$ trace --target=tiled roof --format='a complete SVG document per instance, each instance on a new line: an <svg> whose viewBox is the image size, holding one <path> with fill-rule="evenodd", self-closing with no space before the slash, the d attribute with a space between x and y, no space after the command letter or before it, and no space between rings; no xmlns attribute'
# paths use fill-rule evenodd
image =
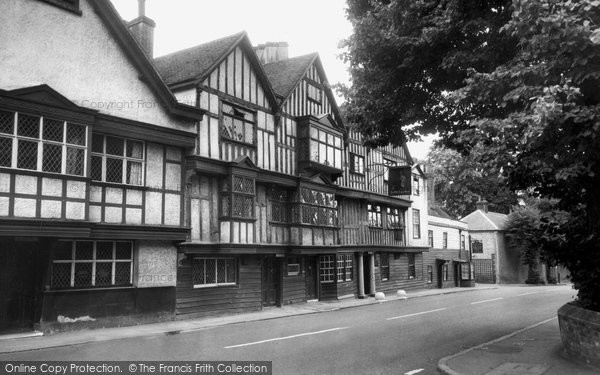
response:
<svg viewBox="0 0 600 375"><path fill-rule="evenodd" d="M506 225L507 215L499 213L493 212L485 212L478 209L460 220L469 224L469 230L504 230Z"/></svg>
<svg viewBox="0 0 600 375"><path fill-rule="evenodd" d="M432 204L430 204L428 210L428 212L429 216L433 216L448 219L453 219L451 216L442 209L436 205Z"/></svg>
<svg viewBox="0 0 600 375"><path fill-rule="evenodd" d="M484 214L501 230L505 229L506 225L507 217L507 215L499 213L493 212L488 212Z"/></svg>
<svg viewBox="0 0 600 375"><path fill-rule="evenodd" d="M170 85L201 77L212 67L238 42L247 34L244 32L240 32L235 34L206 43L182 50L163 56L154 59L155 66L165 82Z"/></svg>
<svg viewBox="0 0 600 375"><path fill-rule="evenodd" d="M304 75L309 66L311 65L318 55L317 53L312 53L310 54L304 55L275 62L263 65L263 67L268 78L276 94L284 98L286 98L295 88Z"/></svg>

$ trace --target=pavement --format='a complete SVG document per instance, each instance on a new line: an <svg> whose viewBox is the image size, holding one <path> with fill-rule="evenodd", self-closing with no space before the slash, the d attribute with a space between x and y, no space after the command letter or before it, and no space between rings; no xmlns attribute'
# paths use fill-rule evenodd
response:
<svg viewBox="0 0 600 375"><path fill-rule="evenodd" d="M491 341L441 359L438 363L438 369L441 373L452 375L465 374L502 375L506 374L517 375L561 375L565 374L574 375L600 374L600 370L572 360L566 357L562 348L557 318L552 318ZM46 335L39 333L0 336L0 353L12 353L122 339L198 331L225 325L331 311L364 305L375 304L404 299L396 295L390 295L384 300L378 300L372 297L361 299L349 299L338 301L324 301L310 302L263 309L262 311L207 318L188 320L180 320L123 327L79 330ZM477 290L498 289L496 285L479 285L473 288L426 289L407 292L407 299L455 293L463 293Z"/></svg>

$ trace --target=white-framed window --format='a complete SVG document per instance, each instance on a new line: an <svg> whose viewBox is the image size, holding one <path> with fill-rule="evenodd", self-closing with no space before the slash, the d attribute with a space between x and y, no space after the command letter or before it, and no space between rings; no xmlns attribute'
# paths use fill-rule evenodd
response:
<svg viewBox="0 0 600 375"><path fill-rule="evenodd" d="M77 289L101 287L107 287L128 286L132 285L133 265L133 242L129 241L58 241L53 251L52 278L51 283L52 289L67 289L72 288Z"/></svg>
<svg viewBox="0 0 600 375"><path fill-rule="evenodd" d="M352 281L353 277L353 254L341 254L337 256L337 281Z"/></svg>
<svg viewBox="0 0 600 375"><path fill-rule="evenodd" d="M412 213L413 213L412 217L413 223L413 238L417 239L421 238L420 228L421 230L420 221L420 210L418 209L414 209L413 207Z"/></svg>
<svg viewBox="0 0 600 375"><path fill-rule="evenodd" d="M47 117L27 114L13 111L0 110L0 167L30 170L42 172L81 176L86 176L87 126Z"/></svg>
<svg viewBox="0 0 600 375"><path fill-rule="evenodd" d="M387 253L383 253L379 255L380 261L380 269L381 281L385 281L389 280L390 276L389 258L389 254Z"/></svg>
<svg viewBox="0 0 600 375"><path fill-rule="evenodd" d="M448 234L447 232L443 232L443 249L447 249L448 247Z"/></svg>
<svg viewBox="0 0 600 375"><path fill-rule="evenodd" d="M92 180L104 182L141 186L144 184L145 144L143 141L101 134L92 134L92 152L91 175Z"/></svg>
<svg viewBox="0 0 600 375"><path fill-rule="evenodd" d="M319 275L321 283L329 283L334 282L335 272L334 274L335 268L335 255L324 255L320 256L319 263Z"/></svg>
<svg viewBox="0 0 600 375"><path fill-rule="evenodd" d="M222 102L222 117L220 127L220 135L225 138L235 141L251 145L256 145L256 136L255 132L256 116L255 112L228 103Z"/></svg>
<svg viewBox="0 0 600 375"><path fill-rule="evenodd" d="M418 175L413 175L413 194L417 196L420 195L421 190L420 187L420 180Z"/></svg>
<svg viewBox="0 0 600 375"><path fill-rule="evenodd" d="M432 283L433 281L433 267L430 265L428 265L427 268L427 283Z"/></svg>
<svg viewBox="0 0 600 375"><path fill-rule="evenodd" d="M377 205L368 204L368 225L372 227L377 227L381 228L382 226L382 221L381 206Z"/></svg>
<svg viewBox="0 0 600 375"><path fill-rule="evenodd" d="M428 245L431 247L435 246L434 245L434 234L432 230L428 230Z"/></svg>
<svg viewBox="0 0 600 375"><path fill-rule="evenodd" d="M194 288L215 287L220 286L235 285L237 281L237 260L234 258L204 258L198 257L192 259L192 280Z"/></svg>
<svg viewBox="0 0 600 375"><path fill-rule="evenodd" d="M464 250L465 250L466 244L466 240L465 235L461 235L461 249Z"/></svg>
<svg viewBox="0 0 600 375"><path fill-rule="evenodd" d="M338 169L342 169L342 153L343 145L341 136L328 132L313 126L310 126L310 160L323 165L333 167Z"/></svg>
<svg viewBox="0 0 600 375"><path fill-rule="evenodd" d="M444 264L442 269L443 277L443 281L448 281L449 279L449 268L447 264Z"/></svg>
<svg viewBox="0 0 600 375"><path fill-rule="evenodd" d="M365 172L364 157L357 154L351 153L350 154L350 172L358 174L364 174Z"/></svg>

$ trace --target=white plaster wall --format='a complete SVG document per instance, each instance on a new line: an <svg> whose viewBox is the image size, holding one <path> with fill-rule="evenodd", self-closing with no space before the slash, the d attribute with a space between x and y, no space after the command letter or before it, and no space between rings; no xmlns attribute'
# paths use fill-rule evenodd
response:
<svg viewBox="0 0 600 375"><path fill-rule="evenodd" d="M104 113L166 127L172 127L193 132L195 128L193 124L169 116L153 93L139 77L140 73L134 67L87 1L80 1L82 17L40 1L2 0L0 6L0 50L2 54L0 61L0 88L7 90L43 84L47 84L72 101L82 106L99 110Z"/></svg>
<svg viewBox="0 0 600 375"><path fill-rule="evenodd" d="M491 259L493 254L497 254L497 248L498 244L497 239L497 232L470 232L471 240L481 240L483 247L483 253L473 253L473 259Z"/></svg>

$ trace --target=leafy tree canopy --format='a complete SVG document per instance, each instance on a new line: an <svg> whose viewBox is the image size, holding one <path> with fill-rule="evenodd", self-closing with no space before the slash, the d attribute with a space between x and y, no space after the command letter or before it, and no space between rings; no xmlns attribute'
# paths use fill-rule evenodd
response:
<svg viewBox="0 0 600 375"><path fill-rule="evenodd" d="M540 222L557 258L568 267L582 303L600 311L600 213L600 89L600 0L524 0L502 1L435 0L348 0L348 16L354 26L354 34L343 45L352 76L352 87L345 90L348 97L348 119L361 127L366 136L381 144L402 141L404 132L410 139L418 132L439 131L444 145L477 159L480 163L501 172L510 190L520 190L556 201L555 212L565 212L560 217L547 215Z"/></svg>

